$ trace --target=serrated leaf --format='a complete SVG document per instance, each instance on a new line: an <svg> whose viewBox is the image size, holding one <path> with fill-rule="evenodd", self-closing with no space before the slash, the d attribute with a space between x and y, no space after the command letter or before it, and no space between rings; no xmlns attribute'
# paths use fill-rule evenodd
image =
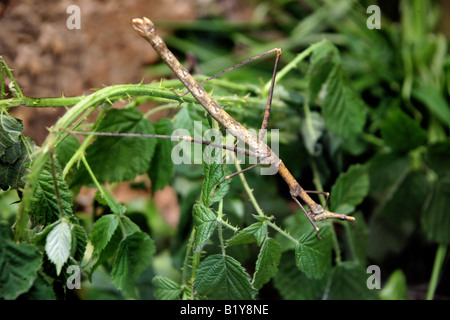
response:
<svg viewBox="0 0 450 320"><path fill-rule="evenodd" d="M34 142L31 138L23 137L18 142L13 144L2 150L3 154L0 158L0 187L2 190L15 189L19 189L25 186L28 165L31 161L31 155L35 148Z"/></svg>
<svg viewBox="0 0 450 320"><path fill-rule="evenodd" d="M315 112L310 112L308 117L305 118L301 125L301 130L303 141L308 152L311 155L317 156L321 151L321 147L318 143L318 141L321 137L325 128L325 123L322 117L319 113Z"/></svg>
<svg viewBox="0 0 450 320"><path fill-rule="evenodd" d="M398 109L388 114L381 126L381 136L387 146L388 146L395 152L403 153L416 148L424 144L427 139L427 133L419 124L408 116L401 110Z"/></svg>
<svg viewBox="0 0 450 320"><path fill-rule="evenodd" d="M180 299L181 294L183 293L183 289L181 285L170 279L162 276L155 276L152 280L152 284L154 288L154 294L157 300L171 300Z"/></svg>
<svg viewBox="0 0 450 320"><path fill-rule="evenodd" d="M367 284L367 280L370 275L366 271L360 264L350 261L340 263L333 268L331 277L329 280L329 290L326 291L326 294L323 298L327 300L353 300L376 299L377 295L377 291L368 289Z"/></svg>
<svg viewBox="0 0 450 320"><path fill-rule="evenodd" d="M278 265L280 261L281 255L281 247L279 243L273 238L267 237L264 242L260 250L256 264L254 277L252 283L255 289L259 289L273 277L277 273L278 269Z"/></svg>
<svg viewBox="0 0 450 320"><path fill-rule="evenodd" d="M421 226L426 235L429 240L442 244L450 244L450 216L448 213L448 209L450 206L450 172L439 177L434 186L430 201L429 202L423 211L421 217Z"/></svg>
<svg viewBox="0 0 450 320"><path fill-rule="evenodd" d="M72 203L72 195L65 181L61 176L61 171L58 162L54 158L56 183L58 187L59 200L55 190L54 181L52 172L52 168L48 162L41 172L34 191L30 206L30 215L33 226L39 225L46 226L60 219L60 203L62 208L62 212L65 217L73 218Z"/></svg>
<svg viewBox="0 0 450 320"><path fill-rule="evenodd" d="M119 247L114 259L111 273L112 279L116 286L126 295L131 297L135 297L134 284L139 275L150 265L155 249L153 242L149 236L142 232L134 232L121 240Z"/></svg>
<svg viewBox="0 0 450 320"><path fill-rule="evenodd" d="M86 159L95 175L99 183L124 181L133 179L138 175L147 172L155 149L156 143L155 139L136 137L114 137L100 136L87 148L86 155ZM145 118L141 112L135 109L110 109L107 113L97 129L98 132L140 133L154 134L154 128L151 122ZM72 183L75 184L88 184L92 183L90 178L83 166L78 172Z"/></svg>
<svg viewBox="0 0 450 320"><path fill-rule="evenodd" d="M117 228L119 224L119 216L114 214L108 214L110 215L105 215L98 219L93 225L92 230L90 234L90 238L92 243L94 247L94 252L99 253L106 247Z"/></svg>
<svg viewBox="0 0 450 320"><path fill-rule="evenodd" d="M206 241L208 241L214 232L217 226L217 218L215 214L208 208L202 204L195 204L193 208L193 216L194 222L196 229L195 228L194 248L194 252L200 252L204 245Z"/></svg>
<svg viewBox="0 0 450 320"><path fill-rule="evenodd" d="M208 164L204 163L204 181L202 187L202 202L205 206L209 207L214 203L219 201L225 196L229 189L230 180L224 181L225 177L231 172L222 164L215 164L217 163ZM214 190L214 186L220 183L220 185ZM214 195L211 197L213 191L214 191Z"/></svg>
<svg viewBox="0 0 450 320"><path fill-rule="evenodd" d="M71 158L79 147L80 145L78 139L73 135L67 135L57 146L55 151L58 161L62 167L66 165L67 163Z"/></svg>
<svg viewBox="0 0 450 320"><path fill-rule="evenodd" d="M23 129L22 120L12 117L7 115L2 112L0 115L0 159L4 154L4 150L9 147L20 142L19 138Z"/></svg>
<svg viewBox="0 0 450 320"><path fill-rule="evenodd" d="M78 262L81 262L85 252L87 243L87 236L85 231L82 226L78 225L79 224L74 224L71 231L72 237L72 243L70 255L74 259Z"/></svg>
<svg viewBox="0 0 450 320"><path fill-rule="evenodd" d="M343 83L343 72L340 68L330 75L330 81L328 82L322 107L322 115L326 124L328 129L338 134L345 139L352 139L357 135L361 133L365 123L365 119L364 104L359 96L357 96L356 92L346 84Z"/></svg>
<svg viewBox="0 0 450 320"><path fill-rule="evenodd" d="M49 259L56 267L57 275L59 275L63 266L69 257L71 249L72 242L71 227L69 223L64 219L61 222L54 226L46 238L45 251Z"/></svg>
<svg viewBox="0 0 450 320"><path fill-rule="evenodd" d="M217 254L209 256L202 261L198 267L194 282L194 287L199 294L214 299L246 300L254 298L256 291L252 286L250 282L250 277L238 261L231 257L226 255Z"/></svg>
<svg viewBox="0 0 450 320"><path fill-rule="evenodd" d="M321 240L317 239L316 231L312 230L308 233L303 235L299 240L295 248L295 257L298 268L305 273L308 278L319 279L323 276L331 264L331 250L332 246L331 233L331 229L330 225L324 224L321 228Z"/></svg>
<svg viewBox="0 0 450 320"><path fill-rule="evenodd" d="M173 142L169 139L158 139L155 151L155 154L150 165L148 172L148 174L152 182L152 193L158 190L162 190L165 186L169 185L174 173L174 163L171 158L171 154L173 146ZM165 118L155 123L155 130L156 134L167 135L171 135L173 131L173 128L171 120L167 118Z"/></svg>
<svg viewBox="0 0 450 320"><path fill-rule="evenodd" d="M33 284L37 276L38 271L41 267L42 263L42 256L38 248L33 245L25 243L17 244L10 240L8 233L8 227L0 223L0 299L15 299L21 294L28 291Z"/></svg>
<svg viewBox="0 0 450 320"><path fill-rule="evenodd" d="M255 242L257 242L259 246L265 238L267 234L267 227L265 223L261 222L257 222L245 228L234 235L227 241L227 245L229 246L241 244L245 244Z"/></svg>
<svg viewBox="0 0 450 320"><path fill-rule="evenodd" d="M295 260L295 255L293 250L289 250L283 253L279 265L279 269L273 280L274 285L283 299L288 300L319 300L328 280L328 276L325 276L320 279L310 279L303 272L299 272Z"/></svg>
<svg viewBox="0 0 450 320"><path fill-rule="evenodd" d="M317 98L321 101L322 111L322 115L328 129L338 134L345 139L353 138L361 132L365 123L364 102L356 94L349 84L341 64L338 51L332 43L327 41L315 49L311 56L311 65L308 72L309 94L310 103L314 103Z"/></svg>
<svg viewBox="0 0 450 320"><path fill-rule="evenodd" d="M2 112L0 115L0 189L4 190L13 189L20 189L24 187L26 182L27 170L33 153L35 149L34 141L30 138L24 137L22 133L23 128L21 120L9 116Z"/></svg>
<svg viewBox="0 0 450 320"><path fill-rule="evenodd" d="M380 153L373 156L369 163L368 169L370 184L370 192L382 192L385 197L387 191L395 189L395 187L407 173L410 169L410 159L393 153Z"/></svg>
<svg viewBox="0 0 450 320"><path fill-rule="evenodd" d="M105 262L109 259L114 256L118 249L119 245L123 238L123 233L120 228L116 228L116 229L111 238L104 249L99 253L94 251L88 262L84 267L84 269L87 273L90 280L96 268L100 265ZM95 246L94 249L95 251Z"/></svg>
<svg viewBox="0 0 450 320"><path fill-rule="evenodd" d="M359 165L351 165L347 172L340 174L331 190L330 203L331 211L348 214L354 211L355 207L361 203L368 193L369 189L369 177L364 166Z"/></svg>

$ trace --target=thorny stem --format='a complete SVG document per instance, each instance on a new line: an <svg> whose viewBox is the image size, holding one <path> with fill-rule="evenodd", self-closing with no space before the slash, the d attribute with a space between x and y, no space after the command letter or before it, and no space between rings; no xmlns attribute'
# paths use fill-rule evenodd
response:
<svg viewBox="0 0 450 320"><path fill-rule="evenodd" d="M225 256L226 252L225 253L225 248L222 229L222 224L220 223L219 222L217 226L218 230L218 236L219 238L222 255ZM218 221L222 221L223 213L223 199L221 199L219 203L218 211L217 212L218 214L217 219Z"/></svg>
<svg viewBox="0 0 450 320"><path fill-rule="evenodd" d="M250 188L248 184L244 174L240 172L239 176L246 192L252 204L258 215L262 217L266 217L266 216L263 211L253 194L253 190ZM265 224L266 223L281 234L293 242L296 243L299 241L293 237L287 232L283 230L274 223L270 221L266 221ZM234 158L235 165L237 170L240 171L242 170L238 160L235 154L233 154Z"/></svg>

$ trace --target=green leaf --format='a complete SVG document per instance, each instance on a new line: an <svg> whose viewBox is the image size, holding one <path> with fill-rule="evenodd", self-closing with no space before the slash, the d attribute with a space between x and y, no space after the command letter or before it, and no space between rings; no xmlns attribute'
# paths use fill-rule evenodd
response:
<svg viewBox="0 0 450 320"><path fill-rule="evenodd" d="M423 130L419 124L408 116L401 110L398 109L388 114L381 126L381 136L387 146L388 146L395 152L403 153L416 148L424 144L428 138L425 130Z"/></svg>
<svg viewBox="0 0 450 320"><path fill-rule="evenodd" d="M72 243L71 226L64 218L60 223L56 224L47 236L46 238L45 251L50 261L56 266L57 274L58 275L60 274L62 267L68 259L70 255L71 247Z"/></svg>
<svg viewBox="0 0 450 320"><path fill-rule="evenodd" d="M117 202L113 197L107 190L103 189L103 193L98 192L96 193L96 197L95 199L101 204L109 207L113 213L118 214L116 215L121 215L125 214L126 210L126 207Z"/></svg>
<svg viewBox="0 0 450 320"><path fill-rule="evenodd" d="M81 225L75 224L74 224L71 231L72 237L72 243L70 255L74 259L78 262L81 262L85 252L87 243L87 236L85 231Z"/></svg>
<svg viewBox="0 0 450 320"><path fill-rule="evenodd" d="M152 284L154 288L154 293L155 297L159 300L178 300L183 292L181 285L170 279L162 276L155 276L152 280Z"/></svg>
<svg viewBox="0 0 450 320"><path fill-rule="evenodd" d="M410 159L394 153L378 153L370 159L368 169L370 184L370 193L381 193L382 198L387 196L390 191L394 191L399 182L400 182L411 169Z"/></svg>
<svg viewBox="0 0 450 320"><path fill-rule="evenodd" d="M155 139L136 137L115 137L99 136L87 149L86 158L99 183L124 181L132 179L138 175L147 172L155 149L156 143ZM143 117L142 113L135 109L109 109L96 131L101 132L136 133L155 134L154 128L151 122ZM90 178L85 169L80 169L74 179L73 184L88 184L92 183Z"/></svg>
<svg viewBox="0 0 450 320"><path fill-rule="evenodd" d="M444 96L439 92L436 86L429 84L419 86L417 88L416 86L412 92L412 96L420 101L441 121L446 125L450 127L450 107Z"/></svg>
<svg viewBox="0 0 450 320"><path fill-rule="evenodd" d="M321 228L321 241L317 238L315 230L312 230L308 233L303 235L299 240L295 248L295 257L298 268L305 273L308 278L321 279L331 264L331 252L332 244L331 225L324 224Z"/></svg>
<svg viewBox="0 0 450 320"><path fill-rule="evenodd" d="M352 215L355 217L358 222L358 226L356 229L353 225L346 223L344 226L347 233L347 245L349 249L347 252L348 256L347 260L353 260L363 264L367 261L367 257L368 239L369 231L368 227L364 219L364 216L359 211Z"/></svg>
<svg viewBox="0 0 450 320"><path fill-rule="evenodd" d="M245 228L234 235L227 241L227 245L229 246L241 244L245 244L255 242L260 246L266 237L267 233L267 225L262 222L257 222Z"/></svg>
<svg viewBox="0 0 450 320"><path fill-rule="evenodd" d="M209 207L214 203L219 201L225 196L229 189L230 180L223 181L230 172L223 164L215 164L217 163L208 164L204 163L204 180L202 188L202 202L205 206ZM220 183L220 184L214 191L214 187ZM212 196L213 190L215 195Z"/></svg>
<svg viewBox="0 0 450 320"><path fill-rule="evenodd" d="M0 223L0 299L15 299L21 294L28 291L32 286L42 265L42 255L36 246L25 243L17 244L10 240L8 227Z"/></svg>
<svg viewBox="0 0 450 320"><path fill-rule="evenodd" d="M310 103L314 103L317 98L322 102L322 115L328 129L338 134L345 139L353 138L361 132L365 123L365 106L362 100L354 91L350 86L342 67L338 51L331 42L326 41L311 54L311 64L308 73L309 78L308 81L309 85Z"/></svg>
<svg viewBox="0 0 450 320"><path fill-rule="evenodd" d="M73 135L67 135L57 146L55 151L58 161L62 167L64 167L74 154L76 152L80 145L78 139Z"/></svg>
<svg viewBox="0 0 450 320"><path fill-rule="evenodd" d="M120 216L113 214L108 214L110 215L105 215L100 218L93 224L92 229L90 236L91 241L94 247L94 253L99 253L106 247L117 228L119 224Z"/></svg>
<svg viewBox="0 0 450 320"><path fill-rule="evenodd" d="M372 290L368 289L367 284L368 277L370 276L362 266L356 262L346 261L339 264L333 268L331 277L329 280L329 288L323 298L327 300L356 300L377 299L377 290Z"/></svg>
<svg viewBox="0 0 450 320"><path fill-rule="evenodd" d="M21 132L23 130L22 121L18 119L11 117L1 113L0 116L0 187L2 190L15 189L19 189L25 187L25 180L27 173L27 167L31 160L31 155L34 151L35 147L32 139L23 136Z"/></svg>
<svg viewBox="0 0 450 320"><path fill-rule="evenodd" d="M193 208L193 216L196 229L195 228L194 251L196 253L200 252L204 245L206 241L208 241L214 232L217 226L217 218L215 214L208 208L202 204L195 204Z"/></svg>
<svg viewBox="0 0 450 320"><path fill-rule="evenodd" d="M22 120L9 116L2 112L0 115L0 147L4 147L1 149L3 150L12 145L19 142L21 133L23 130ZM3 152L0 150L0 157L3 156Z"/></svg>
<svg viewBox="0 0 450 320"><path fill-rule="evenodd" d="M346 214L350 213L361 203L368 193L369 189L369 177L364 166L358 165L351 165L347 172L340 174L331 190L330 203L330 207L332 211Z"/></svg>
<svg viewBox="0 0 450 320"><path fill-rule="evenodd" d="M60 219L60 204L61 204L64 216L70 218L74 217L72 209L72 195L65 181L61 176L61 171L57 161L54 158L55 168L55 172L56 182L58 186L59 200L58 199L55 189L51 166L48 162L41 172L34 191L30 206L30 215L33 226L38 225L46 226Z"/></svg>
<svg viewBox="0 0 450 320"><path fill-rule="evenodd" d="M385 300L408 300L408 292L406 277L401 269L397 269L390 275L386 282L383 286L380 292L380 299Z"/></svg>
<svg viewBox="0 0 450 320"><path fill-rule="evenodd" d="M296 266L294 250L288 250L282 254L281 260L279 264L279 269L273 280L274 285L283 299L288 300L319 300L328 280L328 276L325 276L320 279L310 279L302 272L300 272Z"/></svg>
<svg viewBox="0 0 450 320"><path fill-rule="evenodd" d="M321 147L318 142L322 135L325 128L325 123L322 117L319 113L315 112L310 112L308 116L302 122L301 127L301 131L304 143L306 148L310 155L317 155L321 153Z"/></svg>
<svg viewBox="0 0 450 320"><path fill-rule="evenodd" d="M267 237L264 242L260 250L256 264L254 277L252 283L254 288L259 290L266 283L277 273L278 269L278 265L280 261L281 255L281 247L279 243L273 238Z"/></svg>
<svg viewBox="0 0 450 320"><path fill-rule="evenodd" d="M198 267L194 282L194 287L199 294L214 299L246 300L254 298L256 291L252 286L250 282L250 277L238 261L231 257L226 255L217 254L209 256L202 261Z"/></svg>
<svg viewBox="0 0 450 320"><path fill-rule="evenodd" d="M171 158L171 154L173 146L173 142L169 139L158 139L155 151L155 155L152 160L150 167L148 171L148 174L152 182L152 193L158 190L162 190L165 186L169 185L174 173L174 164ZM156 134L167 135L171 135L173 131L173 128L171 120L167 118L163 118L155 124L155 128Z"/></svg>
<svg viewBox="0 0 450 320"><path fill-rule="evenodd" d="M440 142L434 144L428 147L425 159L428 165L438 174L442 174L450 172L450 139Z"/></svg>
<svg viewBox="0 0 450 320"><path fill-rule="evenodd" d="M84 269L89 276L90 281L93 273L98 266L105 262L109 259L114 256L118 249L120 243L124 237L123 233L121 228L116 228L110 239L107 243L105 247L100 251L96 251L95 243L92 239L92 233L91 236L91 241L94 245L94 249L93 253L88 262L84 267Z"/></svg>
<svg viewBox="0 0 450 320"><path fill-rule="evenodd" d="M421 220L422 228L429 240L442 244L450 244L450 216L448 213L448 209L450 206L450 173L446 173L438 178L433 188L433 192L431 196L431 199L426 206L422 213Z"/></svg>
<svg viewBox="0 0 450 320"><path fill-rule="evenodd" d="M56 297L52 287L52 279L47 278L45 274L39 272L36 278L34 281L32 286L29 291L20 296L19 299L28 300L56 300Z"/></svg>
<svg viewBox="0 0 450 320"><path fill-rule="evenodd" d="M325 86L331 71L339 65L340 65L340 60L339 53L336 47L329 43L324 41L324 44L316 49L311 56L311 64L308 71L309 99L309 103L314 104L319 94L324 88Z"/></svg>
<svg viewBox="0 0 450 320"><path fill-rule="evenodd" d="M26 177L28 172L27 168L31 160L28 152L24 144L22 142L9 148L6 151L6 155L0 161L0 187L2 190L15 189L19 189L25 187ZM19 154L14 162L6 162L2 161L9 157L12 153Z"/></svg>
<svg viewBox="0 0 450 320"><path fill-rule="evenodd" d="M126 295L134 298L136 295L134 291L134 283L139 276L151 263L155 248L153 242L148 235L142 232L133 232L135 233L129 234L120 241L119 247L114 259L111 274L113 281L120 290Z"/></svg>
<svg viewBox="0 0 450 320"><path fill-rule="evenodd" d="M415 228L415 222L418 217L419 219L420 210L417 209L422 207L425 202L431 186L423 172L419 171L412 171L399 183L397 188L390 198L383 204L378 215L378 217L391 222L399 226L406 226L408 223L410 228L411 233ZM394 230L391 231L398 232Z"/></svg>

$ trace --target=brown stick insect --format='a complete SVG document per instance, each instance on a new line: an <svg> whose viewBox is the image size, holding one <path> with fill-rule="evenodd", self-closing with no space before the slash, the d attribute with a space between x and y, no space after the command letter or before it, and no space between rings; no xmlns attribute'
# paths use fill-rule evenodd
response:
<svg viewBox="0 0 450 320"><path fill-rule="evenodd" d="M224 128L235 137L247 145L250 150L245 150L235 147L206 143L211 146L227 149L235 152L239 152L256 157L259 162L245 169L228 176L224 179L229 179L242 172L260 165L266 165L275 166L278 173L288 185L292 199L297 203L318 233L319 228L315 222L330 219L335 219L351 221L355 221L354 217L328 211L310 197L307 193L324 193L328 198L328 193L316 191L307 191L302 188L275 152L263 141L269 122L274 87L278 64L282 50L277 48L268 51L225 70L199 83L192 76L178 60L168 48L161 37L157 34L155 26L150 19L144 17L143 19L137 18L131 20L132 28L148 41L172 71L203 108ZM261 129L258 136L254 135L226 112L205 90L201 85L205 82L234 69L271 53L277 53L266 107ZM76 134L115 135L126 135L121 133L77 132L71 132ZM175 138L170 136L138 134L142 137L165 138ZM197 141L190 137L181 136L177 139L206 144L202 141ZM300 200L308 206L308 212L303 206Z"/></svg>

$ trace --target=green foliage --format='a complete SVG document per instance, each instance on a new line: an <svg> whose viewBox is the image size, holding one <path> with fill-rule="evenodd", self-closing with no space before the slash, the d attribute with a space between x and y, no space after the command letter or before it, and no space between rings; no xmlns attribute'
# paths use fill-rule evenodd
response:
<svg viewBox="0 0 450 320"><path fill-rule="evenodd" d="M195 280L194 285L199 294L207 296L214 299L229 299L246 300L253 299L256 293L256 291L250 283L251 279L239 262L230 256L217 254L215 255L211 255L202 261L198 268Z"/></svg>
<svg viewBox="0 0 450 320"><path fill-rule="evenodd" d="M295 248L295 257L298 268L309 278L318 279L322 278L325 272L331 264L331 249L332 245L331 238L331 232L329 226L324 226L322 229L322 240L318 239L314 230L303 235L299 240Z"/></svg>
<svg viewBox="0 0 450 320"><path fill-rule="evenodd" d="M407 299L411 287L429 281L428 267L434 263L416 256L411 264L411 253L439 248L427 297L432 297L439 281L449 239L450 151L450 66L446 38L435 30L437 5L430 1L400 1L398 22L392 22L384 9L381 30L366 29L366 4L346 1L310 1L303 7L284 1L257 3L265 19L239 25L214 20L175 25L184 38L166 36L169 47L180 52L191 52L199 59L199 69L211 75L277 46L283 49L273 100L270 127L280 129L280 157L306 190L330 190L329 211L353 215L357 221L351 225L344 221L320 222L318 235L300 210L294 209L286 187L274 176L261 176L256 168L230 180L226 179L240 165L212 163L192 154L193 144L182 149L187 163L174 165L171 152L186 142L125 136L74 136L73 131L171 135L175 129L182 129L193 137L203 139L206 130L218 125L189 94L180 98L171 88L183 88L177 79L147 84L107 86L87 96L33 99L24 96L8 65L0 57L0 188L6 192L0 193L0 299L59 299L67 297L68 266L78 266L87 277L81 277L83 290L75 294L85 299L260 299L270 292L283 299ZM274 62L264 57L202 85L225 110L247 128L260 129ZM71 107L52 127L45 142L37 149L32 140L22 134L22 121L11 116L8 108L23 105L34 107ZM181 208L178 226L166 222L151 196L119 203L114 187L126 182L134 192L148 187L141 179L150 179L148 196L169 186L175 191ZM382 290L370 290L366 284L368 263L380 265L383 275ZM97 193L87 209L78 203L81 189L96 187ZM173 117L152 121L150 115L169 108ZM159 105L144 114L136 106L147 100ZM169 79L168 67L156 65L150 71ZM118 99L129 103L124 108L114 108ZM266 30L276 38L262 38ZM220 160L223 150L215 150ZM194 146L203 152L207 147ZM197 75L199 82L207 77Z"/></svg>
<svg viewBox="0 0 450 320"><path fill-rule="evenodd" d="M14 243L10 238L10 233L7 226L3 224L0 224L0 298L5 299L16 299L19 295L28 291L32 286L42 265L42 255L36 247L30 244L25 243L19 244Z"/></svg>
<svg viewBox="0 0 450 320"><path fill-rule="evenodd" d="M0 115L0 188L4 190L24 188L25 183L26 169L31 159L30 156L34 150L34 142L30 139L24 136L21 132L23 130L22 121L7 115L2 112Z"/></svg>
<svg viewBox="0 0 450 320"><path fill-rule="evenodd" d="M156 139L145 139L137 137L123 137L115 138L100 136L87 149L86 159L90 166L97 180L101 183L123 181L130 180L141 174L145 173L148 169L154 153L156 144ZM154 125L148 120L144 118L142 113L134 109L111 109L106 112L97 129L98 132L140 133L155 134ZM85 170L79 170L72 184L86 184L90 183L89 176ZM131 153L135 156L130 157Z"/></svg>

